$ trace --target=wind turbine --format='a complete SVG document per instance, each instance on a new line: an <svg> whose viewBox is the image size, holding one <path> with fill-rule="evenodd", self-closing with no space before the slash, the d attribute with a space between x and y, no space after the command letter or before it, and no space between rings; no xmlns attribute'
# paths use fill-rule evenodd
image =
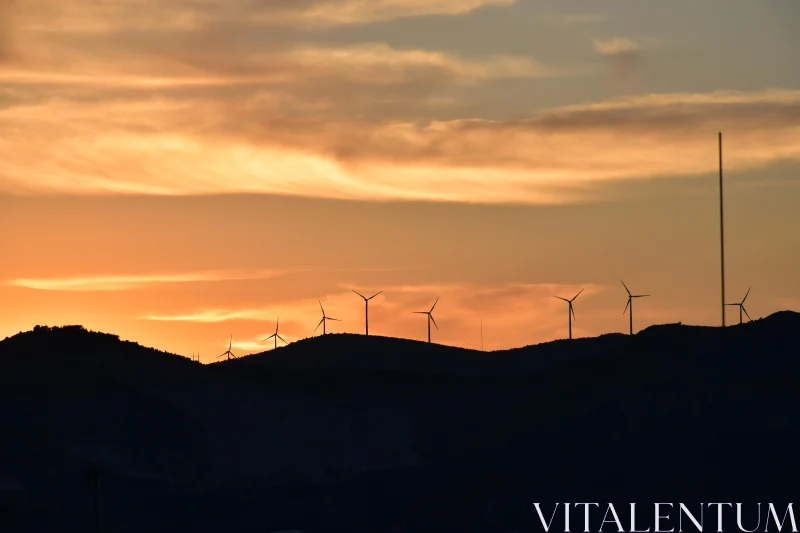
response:
<svg viewBox="0 0 800 533"><path fill-rule="evenodd" d="M368 304L369 300L370 300L383 292L384 291L381 291L368 298L364 296L360 293L357 291L353 290L356 294L360 296L365 302L365 310L366 322L365 335L369 336L368 329Z"/></svg>
<svg viewBox="0 0 800 533"><path fill-rule="evenodd" d="M426 314L428 317L428 321L427 325L428 329L428 342L431 343L431 332L430 325L432 320L438 331L438 326L433 318L432 313L437 303L438 303L439 298L438 296L436 300L430 310L431 311L427 311L411 312L414 314Z"/></svg>
<svg viewBox="0 0 800 533"><path fill-rule="evenodd" d="M747 316L749 320L752 320L744 307L744 303L752 287L750 287L742 301L739 303L729 303L724 305L731 306L739 306L739 312L740 320L739 324L743 323L742 311Z"/></svg>
<svg viewBox="0 0 800 533"><path fill-rule="evenodd" d="M632 295L627 287L621 279L621 282L629 296L628 295L628 299L623 315L627 311L630 306L629 320L630 318L630 335L633 335L633 329L632 306L632 298L647 297L650 295Z"/></svg>
<svg viewBox="0 0 800 533"><path fill-rule="evenodd" d="M324 309L321 303L322 302L319 302L322 313L322 317L320 322L318 324L314 331L316 332L320 325L324 326L323 327L323 335L326 334L326 321L330 320L337 321L342 321L340 320L335 318L327 317L325 314Z"/></svg>
<svg viewBox="0 0 800 533"><path fill-rule="evenodd" d="M573 304L574 300L581 294L584 289L581 289L578 294L576 294L573 298L569 300L561 297L553 296L558 299L562 300L568 303L568 308L569 330L569 339L572 339L572 321L574 317L574 313Z"/></svg>
<svg viewBox="0 0 800 533"><path fill-rule="evenodd" d="M279 320L279 316L276 322L276 328L275 333L261 341L265 342L270 339L274 339L274 349L277 349L277 340L279 339L285 343L285 344L289 344L278 334Z"/></svg>
<svg viewBox="0 0 800 533"><path fill-rule="evenodd" d="M229 345L229 349L225 352L218 356L218 358L228 355L227 360L230 360L231 357L236 358L236 356L231 352L232 344L232 334L230 340Z"/></svg>

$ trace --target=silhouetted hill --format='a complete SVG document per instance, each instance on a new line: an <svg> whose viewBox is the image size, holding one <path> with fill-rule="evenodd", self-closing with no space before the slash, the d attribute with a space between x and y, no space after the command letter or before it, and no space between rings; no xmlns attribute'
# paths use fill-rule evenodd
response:
<svg viewBox="0 0 800 533"><path fill-rule="evenodd" d="M536 371L556 360L576 356L613 351L627 342L628 337L620 334L612 334L590 339L576 339L572 341L560 341L510 350L486 352L405 339L347 334L328 334L299 341L277 349L236 359L214 363L217 367L250 372L256 369L313 370L331 371L336 370L369 371L418 375L460 376L464 377L515 376L522 372Z"/></svg>
<svg viewBox="0 0 800 533"><path fill-rule="evenodd" d="M455 376L481 378L500 377L517 377L535 374L555 364L564 364L591 358L621 355L630 352L645 354L679 347L691 353L710 352L719 348L720 334L737 350L743 341L753 346L760 343L772 344L792 341L795 330L800 332L800 314L790 311L785 311L751 322L726 328L674 324L654 325L632 336L616 333L596 337L553 341L541 344L505 350L486 352L405 339L347 334L331 334L305 339L277 349L212 364L228 372L251 376L272 373L278 370L306 376L320 371L327 374L337 371L434 376Z"/></svg>
<svg viewBox="0 0 800 533"><path fill-rule="evenodd" d="M799 346L800 313L781 312L759 320L722 329L674 324L652 326L633 336L614 334L494 352L481 352L399 339L339 334L307 339L277 350L207 366L79 328L41 328L0 341L0 424L14 438L0 441L0 482L21 483L29 497L16 511L18 531L86 531L90 499L81 477L88 463L105 468L107 511L116 531L270 531L296 528L311 531L387 531L391 525L404 525L408 531L485 531L540 530L531 502L598 501L642 502L661 501L784 501L795 492L794 481L800 473L794 448L800 436Z"/></svg>

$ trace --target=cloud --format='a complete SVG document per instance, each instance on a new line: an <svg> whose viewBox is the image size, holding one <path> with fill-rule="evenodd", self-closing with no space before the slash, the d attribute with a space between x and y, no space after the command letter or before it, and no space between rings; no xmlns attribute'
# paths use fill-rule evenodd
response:
<svg viewBox="0 0 800 533"><path fill-rule="evenodd" d="M614 37L610 39L598 39L594 41L594 50L608 61L612 70L612 74L616 80L628 83L635 80L643 72L646 56L643 47L640 43L630 38ZM623 88L629 91L636 88L629 86Z"/></svg>
<svg viewBox="0 0 800 533"><path fill-rule="evenodd" d="M420 50L396 50L383 43L370 43L346 48L319 48L315 47L297 48L289 54L304 72L313 72L320 77L338 76L356 81L382 85L393 85L399 83L406 83L411 79L421 77L446 76L455 82L468 83L491 79L548 77L556 75L555 71L544 67L529 58L518 56L497 55L481 60L466 60L444 52Z"/></svg>
<svg viewBox="0 0 800 533"><path fill-rule="evenodd" d="M185 322L216 323L237 320L269 321L277 315L269 308L262 309L244 309L238 310L216 309L211 309L183 314L173 314L165 315L153 314L139 317L144 320L174 322Z"/></svg>
<svg viewBox="0 0 800 533"><path fill-rule="evenodd" d="M12 35L13 26L11 18L14 5L14 0L0 0L0 66L9 59L12 53L12 43L13 33Z"/></svg>
<svg viewBox="0 0 800 533"><path fill-rule="evenodd" d="M365 2L343 2L236 0L230 2L177 0L165 4L146 0L108 2L33 0L21 3L14 13L19 37L13 60L0 64L0 96L4 107L44 100L58 100L88 103L157 98L166 96L193 106L195 97L223 107L244 100L256 107L270 101L273 111L291 115L316 113L316 117L428 114L435 108L451 108L460 102L452 89L500 80L545 78L569 74L526 56L503 54L465 56L457 51L433 50L373 42L347 44L324 42L329 36L295 28L272 28L265 32L258 19L274 25L280 20L274 13L357 13L393 14L433 12L460 13L488 5L512 5L512 0L384 0Z"/></svg>
<svg viewBox="0 0 800 533"><path fill-rule="evenodd" d="M629 38L615 37L610 39L596 39L594 42L594 48L597 53L604 56L614 56L629 55L639 53L641 49L640 45L634 40Z"/></svg>
<svg viewBox="0 0 800 533"><path fill-rule="evenodd" d="M285 271L265 270L216 271L158 275L74 277L42 279L14 279L7 283L12 286L32 289L52 291L121 291L141 288L159 284L241 280L247 280L264 279L281 275Z"/></svg>
<svg viewBox="0 0 800 533"><path fill-rule="evenodd" d="M423 200L492 203L556 203L580 201L587 186L602 180L696 175L714 170L713 137L719 129L730 132L725 165L731 170L756 168L783 159L798 159L798 91L653 95L541 110L516 120L430 120L441 116L458 117L470 84L570 75L528 57L511 55L469 56L450 51L394 47L378 42L345 45L311 41L307 31L252 29L260 13L329 13L332 3L312 1L240 0L229 2L186 0L155 4L152 0L109 2L35 0L15 3L14 19L21 33L14 59L0 68L0 191L21 194L185 195L239 193L260 193L368 200ZM511 0L388 0L338 3L344 18L368 19L434 11L454 14L490 5L511 5ZM632 57L624 38L595 43L611 62ZM589 20L588 14L573 14L572 21Z"/></svg>
<svg viewBox="0 0 800 533"><path fill-rule="evenodd" d="M603 180L695 175L716 171L716 131L726 131L726 169L733 171L758 168L780 160L800 160L800 91L775 90L758 92L731 92L654 94L544 110L525 119L503 121L459 120L424 123L333 120L281 116L280 100L264 96L221 102L202 98L178 100L163 98L86 102L52 100L0 110L0 149L6 155L0 163L0 178L5 190L18 193L139 194L168 194L267 193L336 198L392 200L433 200L490 203L554 203L579 200L579 187Z"/></svg>
<svg viewBox="0 0 800 533"><path fill-rule="evenodd" d="M383 43L365 43L346 47L325 47L299 43L287 49L243 52L234 56L200 56L189 62L167 52L148 64L110 63L103 57L93 58L61 51L47 56L46 63L32 57L27 68L7 68L0 71L0 81L19 84L88 85L103 87L162 88L177 88L189 86L209 87L238 85L273 86L304 82L329 85L331 80L341 84L366 84L372 86L388 86L438 83L469 84L498 79L555 77L563 74L530 58L510 55L495 55L482 58L466 59L451 53L418 49L395 49Z"/></svg>
<svg viewBox="0 0 800 533"><path fill-rule="evenodd" d="M97 292L135 290L162 284L237 281L262 280L297 273L307 273L324 271L328 273L362 273L391 272L408 272L414 270L407 268L377 268L345 269L314 267L294 268L290 270L260 269L235 269L167 274L133 275L105 275L32 279L21 278L8 281L6 285L24 288L51 291ZM217 321L212 312L208 321Z"/></svg>
<svg viewBox="0 0 800 533"><path fill-rule="evenodd" d="M541 20L549 25L560 28L566 28L578 26L597 24L604 22L608 19L607 15L600 13L567 13L549 12L541 15Z"/></svg>
<svg viewBox="0 0 800 533"><path fill-rule="evenodd" d="M505 7L513 5L517 0L204 0L172 0L166 3L155 0L117 0L113 2L97 2L89 0L73 0L67 3L56 0L29 0L20 8L21 22L26 30L51 33L101 34L125 30L193 31L221 24L233 24L258 27L291 26L306 28L320 28L346 25L375 23L398 19L436 15L462 15L484 7ZM59 24L52 24L52 20L58 20Z"/></svg>
<svg viewBox="0 0 800 533"><path fill-rule="evenodd" d="M264 23L309 24L321 26L331 26L351 24L360 24L431 15L462 15L483 7L496 6L512 6L517 0L343 0L314 3L302 10L289 10L263 14L258 20Z"/></svg>

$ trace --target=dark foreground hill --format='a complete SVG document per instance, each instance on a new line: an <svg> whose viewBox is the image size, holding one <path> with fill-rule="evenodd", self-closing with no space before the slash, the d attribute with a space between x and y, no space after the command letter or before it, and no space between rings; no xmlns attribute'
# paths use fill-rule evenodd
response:
<svg viewBox="0 0 800 533"><path fill-rule="evenodd" d="M613 335L486 353L390 338L336 335L308 339L274 351L207 366L78 327L38 329L0 341L0 531L93 532L97 493L102 531L126 532L347 531L453 531L500 532L541 530L532 502L709 502L782 502L795 495L800 469L795 450L800 432L798 313L782 312L748 324L723 329L674 325L654 326L633 336ZM99 470L100 488L96 493L87 474Z"/></svg>

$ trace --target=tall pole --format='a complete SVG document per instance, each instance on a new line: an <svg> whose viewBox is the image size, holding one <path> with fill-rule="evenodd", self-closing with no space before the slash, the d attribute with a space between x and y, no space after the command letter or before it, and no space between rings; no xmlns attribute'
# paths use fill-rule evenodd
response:
<svg viewBox="0 0 800 533"><path fill-rule="evenodd" d="M365 307L366 327L366 336L368 336L368 300L365 300Z"/></svg>
<svg viewBox="0 0 800 533"><path fill-rule="evenodd" d="M719 132L718 136L719 142L719 191L720 213L720 240L721 262L721 310L722 326L725 327L725 271L724 248L724 228L723 205L723 171L722 140L722 132Z"/></svg>

